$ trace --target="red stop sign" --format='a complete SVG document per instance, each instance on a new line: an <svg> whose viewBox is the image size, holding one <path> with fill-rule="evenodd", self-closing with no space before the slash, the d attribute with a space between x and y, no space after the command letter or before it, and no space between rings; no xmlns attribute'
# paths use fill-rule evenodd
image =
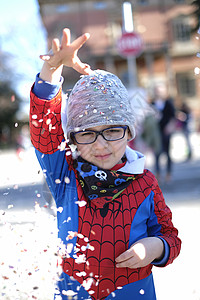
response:
<svg viewBox="0 0 200 300"><path fill-rule="evenodd" d="M118 40L117 45L118 50L121 55L126 57L131 56L137 56L142 52L143 44L142 40L140 36L140 35L135 32L127 33L128 32L124 33L123 33L120 39Z"/></svg>

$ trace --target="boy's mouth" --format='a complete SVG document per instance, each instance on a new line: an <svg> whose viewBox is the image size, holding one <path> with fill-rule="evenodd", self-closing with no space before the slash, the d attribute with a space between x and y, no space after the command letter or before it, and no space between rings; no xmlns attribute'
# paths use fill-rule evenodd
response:
<svg viewBox="0 0 200 300"><path fill-rule="evenodd" d="M107 154L103 154L95 155L95 158L99 160L104 160L108 159L111 155L111 153Z"/></svg>

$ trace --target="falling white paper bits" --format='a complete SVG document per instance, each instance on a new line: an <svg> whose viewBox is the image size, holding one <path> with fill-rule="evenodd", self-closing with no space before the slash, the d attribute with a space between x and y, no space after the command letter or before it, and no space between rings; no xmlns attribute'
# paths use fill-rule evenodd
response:
<svg viewBox="0 0 200 300"><path fill-rule="evenodd" d="M194 71L195 75L199 75L200 73L200 68L199 67L195 67Z"/></svg>
<svg viewBox="0 0 200 300"><path fill-rule="evenodd" d="M76 201L75 204L78 204L79 207L84 207L87 203L87 202L83 200L81 201Z"/></svg>

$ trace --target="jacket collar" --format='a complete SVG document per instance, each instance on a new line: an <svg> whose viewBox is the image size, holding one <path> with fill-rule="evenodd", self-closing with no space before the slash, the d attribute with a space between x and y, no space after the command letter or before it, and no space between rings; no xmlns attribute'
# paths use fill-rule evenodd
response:
<svg viewBox="0 0 200 300"><path fill-rule="evenodd" d="M123 173L136 174L141 174L144 172L145 160L145 156L141 153L132 149L131 148L127 146L126 149L125 153L127 160L126 165L121 168L117 171L125 172Z"/></svg>

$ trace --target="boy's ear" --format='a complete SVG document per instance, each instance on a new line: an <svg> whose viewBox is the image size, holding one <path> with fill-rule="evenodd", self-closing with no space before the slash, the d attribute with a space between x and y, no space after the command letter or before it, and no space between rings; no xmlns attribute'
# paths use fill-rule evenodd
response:
<svg viewBox="0 0 200 300"><path fill-rule="evenodd" d="M129 128L128 127L128 132L127 141L130 141L132 138L132 136Z"/></svg>

